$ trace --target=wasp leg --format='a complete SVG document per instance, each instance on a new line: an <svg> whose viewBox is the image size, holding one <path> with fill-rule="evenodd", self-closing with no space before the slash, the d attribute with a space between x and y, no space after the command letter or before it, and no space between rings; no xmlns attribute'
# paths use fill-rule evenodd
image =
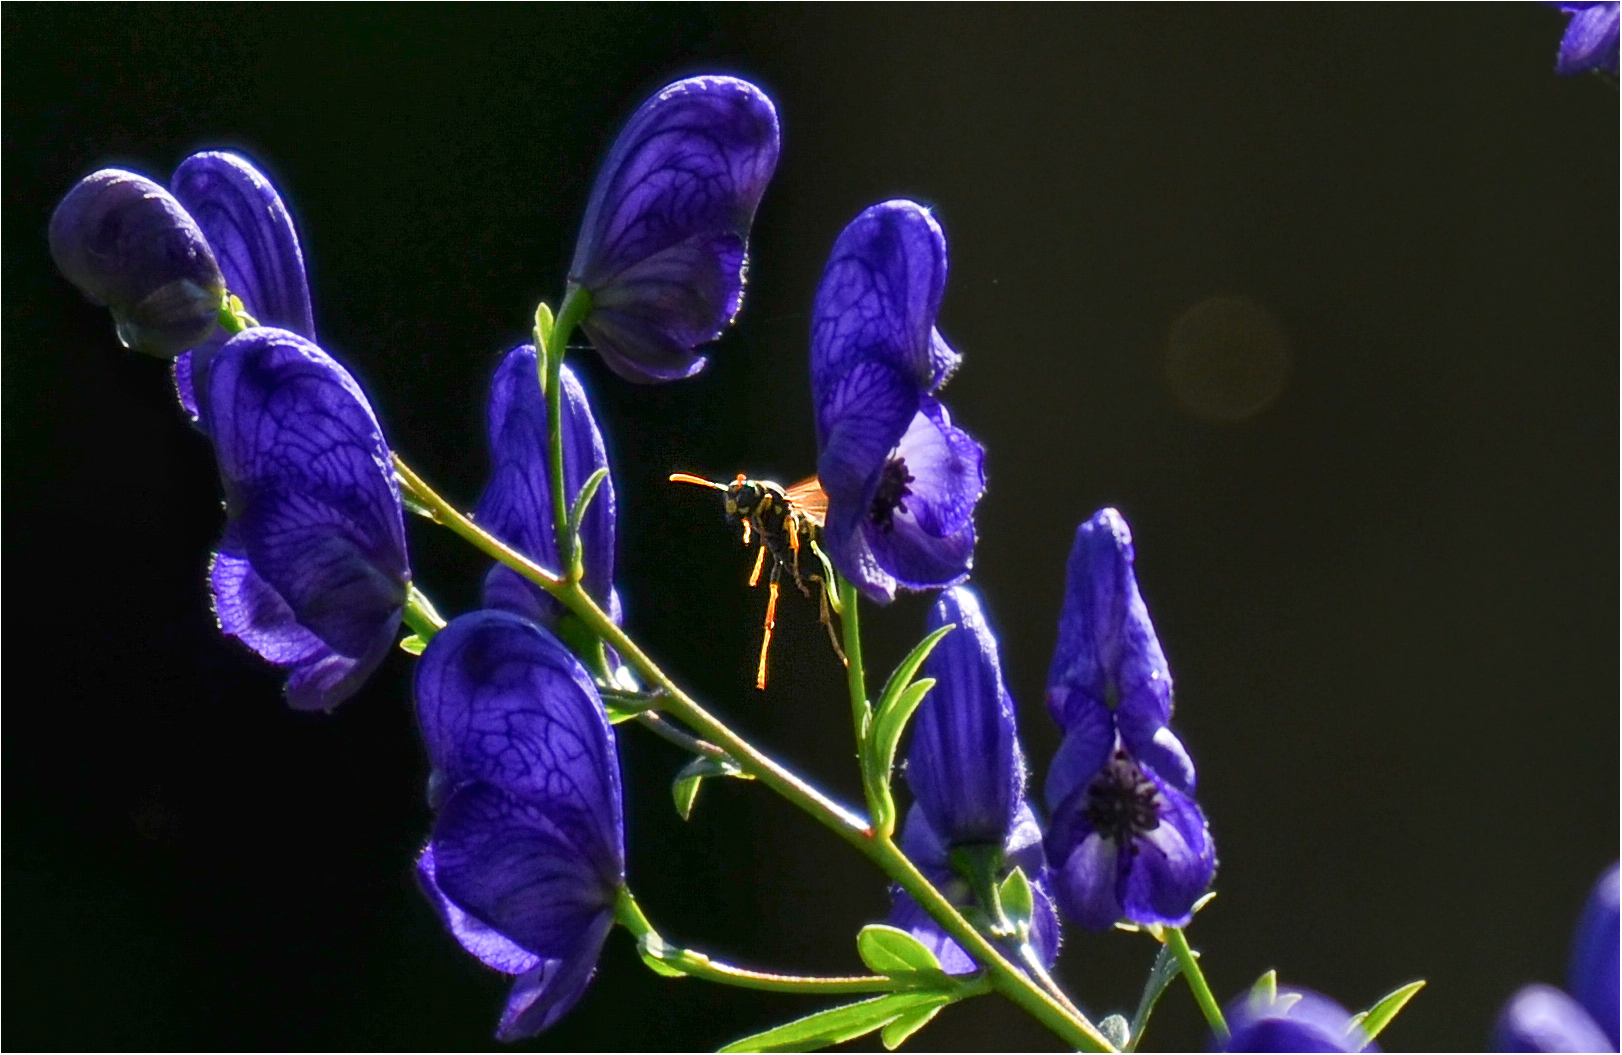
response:
<svg viewBox="0 0 1622 1055"><path fill-rule="evenodd" d="M820 606L820 620L827 630L834 651L844 666L849 667L849 661L841 646L838 635L835 631L831 615L830 596L830 589L827 582L823 582L819 594Z"/></svg>
<svg viewBox="0 0 1622 1055"><path fill-rule="evenodd" d="M746 547L750 544L752 536L751 529L751 525L748 519L742 520L742 542Z"/></svg>
<svg viewBox="0 0 1622 1055"><path fill-rule="evenodd" d="M810 598L810 591L802 575L800 568L800 529L798 517L791 513L784 523L792 556L792 571L795 583L803 595Z"/></svg>
<svg viewBox="0 0 1622 1055"><path fill-rule="evenodd" d="M768 549L763 543L757 554L753 569L748 581L748 586L752 588L758 584L763 568L763 563Z"/></svg>
<svg viewBox="0 0 1622 1055"><path fill-rule="evenodd" d="M779 582L781 565L775 565L769 580L769 600L764 624L762 641L757 671L756 689L764 690L767 682L767 658L775 624L775 615L779 591Z"/></svg>

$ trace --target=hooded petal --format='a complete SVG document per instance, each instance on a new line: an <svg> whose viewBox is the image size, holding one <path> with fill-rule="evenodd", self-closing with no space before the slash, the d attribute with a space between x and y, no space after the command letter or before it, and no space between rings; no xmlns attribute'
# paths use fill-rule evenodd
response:
<svg viewBox="0 0 1622 1055"><path fill-rule="evenodd" d="M976 842L1001 843L1011 829L1023 789L1024 769L1018 743L1014 705L1003 682L997 645L973 591L955 587L943 593L929 615L929 631L954 623L957 629L947 634L924 663L923 675L937 680L917 712L906 771L908 783L932 828L953 845Z"/></svg>
<svg viewBox="0 0 1622 1055"><path fill-rule="evenodd" d="M544 567L558 569L559 563L550 492L545 398L541 392L536 352L530 344L511 349L495 372L489 401L488 432L492 458L492 473L474 512L476 522ZM565 497L571 505L587 479L599 468L608 468L605 446L582 388L567 365L563 366L561 398ZM601 484L580 526L585 562L584 587L600 604L612 607L616 510L612 476ZM546 593L504 565L496 564L485 577L484 604L513 612L551 627L564 610Z"/></svg>
<svg viewBox="0 0 1622 1055"><path fill-rule="evenodd" d="M867 208L842 231L831 252L813 303L811 351L813 392L817 406L824 405L823 394L860 363L879 362L903 374L921 392L935 392L955 367L958 359L933 328L945 287L947 271L946 243L942 229L925 208L908 200L892 200Z"/></svg>
<svg viewBox="0 0 1622 1055"><path fill-rule="evenodd" d="M1614 863L1599 879L1589 897L1577 927L1567 986L1571 993L1609 1037L1612 1051L1618 1047L1619 1033L1619 955L1619 869Z"/></svg>
<svg viewBox="0 0 1622 1055"><path fill-rule="evenodd" d="M619 875L602 876L593 862L543 810L491 785L476 781L464 785L451 796L439 813L431 840L437 887L451 903L528 952L548 958L573 958L602 916L611 917Z"/></svg>
<svg viewBox="0 0 1622 1055"><path fill-rule="evenodd" d="M257 327L233 338L215 358L210 370L208 398L200 408L205 429L213 439L235 540L256 573L287 605L297 620L337 653L355 658L371 652L384 627L398 622L410 580L400 500L382 433L363 394L348 373L319 348L290 331Z"/></svg>
<svg viewBox="0 0 1622 1055"><path fill-rule="evenodd" d="M485 610L458 617L433 638L418 664L415 681L416 713L431 762L441 784L451 790L474 780L489 784L544 815L592 865L598 875L617 884L624 874L623 814L618 764L612 733L595 686L581 664L549 632L511 613Z"/></svg>
<svg viewBox="0 0 1622 1055"><path fill-rule="evenodd" d="M1248 994L1231 1004L1226 1015L1231 1032L1226 1042L1218 1045L1213 1037L1213 1051L1238 1052L1343 1052L1378 1051L1361 1029L1351 1026L1351 1015L1337 1003L1313 992L1294 989L1279 989L1275 1000L1270 1001Z"/></svg>
<svg viewBox="0 0 1622 1055"><path fill-rule="evenodd" d="M1562 9L1572 13L1559 50L1556 73L1568 76L1590 71L1618 73L1619 31L1619 5L1615 1L1589 4L1561 4Z"/></svg>
<svg viewBox="0 0 1622 1055"><path fill-rule="evenodd" d="M302 253L291 216L271 183L245 159L234 154L208 151L192 155L177 168L170 181L171 192L201 228L218 263L227 290L241 299L246 309L262 325L286 329L314 342L313 316ZM205 373L207 360L226 342L226 332L215 328L199 346L175 360L175 379L179 400L194 420L197 416L193 375Z"/></svg>
<svg viewBox="0 0 1622 1055"><path fill-rule="evenodd" d="M495 1035L498 1040L511 1042L533 1036L551 1027L577 1003L591 979L603 944L613 925L613 916L606 915L597 919L580 941L574 955L568 958L546 960L515 980Z"/></svg>
<svg viewBox="0 0 1622 1055"><path fill-rule="evenodd" d="M640 107L621 132L595 182L570 270L570 280L592 293L594 310L618 317L614 326L590 317L584 327L611 367L632 381L666 380L696 372L703 360L688 354L692 347L717 338L735 316L741 303L748 232L756 209L775 168L780 146L776 110L758 87L730 77L694 77L668 85Z"/></svg>
<svg viewBox="0 0 1622 1055"><path fill-rule="evenodd" d="M1492 1037L1492 1049L1498 1052L1605 1052L1617 1049L1582 1006L1565 993L1551 986L1538 984L1523 987L1507 1003L1495 1024Z"/></svg>
<svg viewBox="0 0 1622 1055"><path fill-rule="evenodd" d="M1058 641L1050 670L1048 704L1058 724L1068 726L1070 713L1090 700L1117 710L1123 738L1134 750L1153 740L1156 731L1171 719L1172 683L1168 666L1137 586L1130 529L1117 511L1106 507L1078 528L1069 560L1064 607L1061 612Z"/></svg>
<svg viewBox="0 0 1622 1055"><path fill-rule="evenodd" d="M54 210L49 227L49 249L59 270L93 300L108 306L115 318L119 339L129 348L170 359L204 340L215 329L224 291L224 280L208 242L198 224L168 191L145 177L117 169L104 169L87 176L72 188Z"/></svg>

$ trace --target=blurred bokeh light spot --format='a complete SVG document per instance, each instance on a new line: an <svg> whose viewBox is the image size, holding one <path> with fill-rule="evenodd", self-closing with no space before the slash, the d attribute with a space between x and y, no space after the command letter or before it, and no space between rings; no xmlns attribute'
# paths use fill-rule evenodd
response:
<svg viewBox="0 0 1622 1055"><path fill-rule="evenodd" d="M1265 308L1244 297L1212 297L1201 301L1184 312L1170 326L1166 349L1166 378L1177 401L1196 416L1211 422L1237 422L1250 418L1276 400L1285 387L1292 359L1280 326Z"/></svg>

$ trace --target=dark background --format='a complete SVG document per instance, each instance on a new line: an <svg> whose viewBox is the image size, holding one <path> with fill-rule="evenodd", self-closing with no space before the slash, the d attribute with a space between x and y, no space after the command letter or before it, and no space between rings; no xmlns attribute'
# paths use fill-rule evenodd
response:
<svg viewBox="0 0 1622 1055"><path fill-rule="evenodd" d="M410 864L429 823L402 653L333 716L291 714L276 673L213 630L202 576L221 518L209 449L175 409L165 368L117 347L110 322L53 271L43 233L53 202L90 169L117 163L162 179L194 148L240 147L274 178L300 222L322 343L360 377L396 447L451 498L470 505L483 482L483 393L498 354L522 338L537 298L556 300L595 164L625 116L661 83L692 72L731 71L763 84L783 116L783 159L757 219L747 307L701 379L653 389L621 384L586 350L575 356L606 431L621 496L620 579L633 632L712 707L848 800L858 798L840 679L807 604L785 605L770 692L750 688L763 597L744 588L748 562L710 496L663 482L672 469L796 479L815 464L806 367L808 308L826 251L844 223L873 201L910 195L937 210L953 259L940 327L967 357L946 399L990 453L975 580L997 628L1037 780L1058 739L1041 703L1071 532L1097 506L1116 504L1134 525L1142 584L1178 682L1179 717L1222 857L1217 899L1190 932L1224 1001L1269 967L1356 1007L1417 976L1431 985L1384 1038L1392 1049L1475 1049L1514 986L1562 979L1571 926L1589 885L1618 850L1618 95L1612 83L1552 75L1563 18L1545 7L681 7L241 8L216 5L7 7L4 16L5 1047L12 1048L465 1048L486 1046L505 987L446 937L413 886ZM666 788L679 753L633 728L623 734L632 884L667 937L771 969L854 970L853 932L888 907L881 877L845 847L754 785L706 786L690 824L675 819ZM650 975L617 933L586 998L537 1048L708 1048L817 1006ZM1165 358L1174 320L1210 296L1241 297L1273 318L1294 366L1271 405L1237 423L1203 420L1168 386ZM1130 1007L1154 949L1142 935L1071 933L1057 973L1093 1013ZM951 1009L914 1046L1043 1048L1055 1040L1008 1005L991 998ZM442 531L410 523L417 578L449 614L470 608L483 564ZM915 597L865 617L875 677L919 636L926 602ZM1203 1046L1203 1026L1180 984L1161 1006L1148 1047ZM1201 347L1240 367L1258 343L1243 333Z"/></svg>

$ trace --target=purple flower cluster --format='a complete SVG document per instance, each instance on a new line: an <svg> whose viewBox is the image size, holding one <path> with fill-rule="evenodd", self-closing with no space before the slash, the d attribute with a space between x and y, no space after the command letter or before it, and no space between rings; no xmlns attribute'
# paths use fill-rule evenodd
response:
<svg viewBox="0 0 1622 1055"><path fill-rule="evenodd" d="M1317 993L1299 989L1280 989L1270 997L1248 993L1231 1004L1225 1014L1231 1033L1224 1042L1214 1039L1210 1050L1224 1052L1380 1052L1361 1027L1341 1005Z"/></svg>
<svg viewBox="0 0 1622 1055"><path fill-rule="evenodd" d="M1556 71L1559 75L1570 76L1586 72L1618 74L1619 36L1619 10L1622 6L1617 0L1588 0L1588 2L1557 2L1550 5L1571 16L1558 53Z"/></svg>

